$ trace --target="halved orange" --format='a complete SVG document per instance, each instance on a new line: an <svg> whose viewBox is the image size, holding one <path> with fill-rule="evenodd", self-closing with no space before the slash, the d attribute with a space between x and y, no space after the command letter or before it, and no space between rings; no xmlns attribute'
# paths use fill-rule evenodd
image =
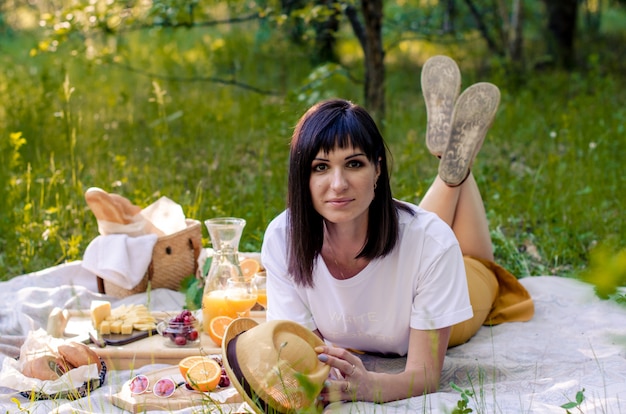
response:
<svg viewBox="0 0 626 414"><path fill-rule="evenodd" d="M256 259L250 258L246 258L240 262L240 267L242 271L243 275L246 280L251 280L256 273L260 271L261 267L260 263Z"/></svg>
<svg viewBox="0 0 626 414"><path fill-rule="evenodd" d="M222 369L218 362L210 358L206 358L196 363L187 370L185 378L190 386L195 389L202 392L208 392L214 390L218 385L221 379Z"/></svg>
<svg viewBox="0 0 626 414"><path fill-rule="evenodd" d="M205 356L199 355L195 355L193 356L189 356L182 359L178 364L179 370L184 379L185 377L186 379L186 374L190 367L206 359L210 359L211 358Z"/></svg>
<svg viewBox="0 0 626 414"><path fill-rule="evenodd" d="M225 331L228 325L232 322L233 318L226 316L217 316L210 320L209 327L209 331L208 333L211 338L218 346L222 346L223 339Z"/></svg>

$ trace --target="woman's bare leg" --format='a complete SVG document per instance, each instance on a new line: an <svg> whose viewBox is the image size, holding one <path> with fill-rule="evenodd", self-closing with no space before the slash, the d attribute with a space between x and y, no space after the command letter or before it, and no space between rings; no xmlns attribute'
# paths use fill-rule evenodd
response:
<svg viewBox="0 0 626 414"><path fill-rule="evenodd" d="M425 209L435 213L451 227L458 240L463 254L490 260L494 259L491 239L483 201L477 183L471 173L461 185L454 187L450 187L437 177L421 201L420 206Z"/></svg>
<svg viewBox="0 0 626 414"><path fill-rule="evenodd" d="M484 207L478 187L471 173L461 185L455 187L451 187L444 183L438 175L420 203L421 207L436 214L450 226L458 239L462 254L476 257L493 261L493 250ZM471 270L472 267L480 266L478 262L466 259L465 264L467 273L468 291L474 315L472 318L454 325L451 330L449 347L459 345L469 340L480 328L488 316L498 292L498 283L496 277L488 272Z"/></svg>

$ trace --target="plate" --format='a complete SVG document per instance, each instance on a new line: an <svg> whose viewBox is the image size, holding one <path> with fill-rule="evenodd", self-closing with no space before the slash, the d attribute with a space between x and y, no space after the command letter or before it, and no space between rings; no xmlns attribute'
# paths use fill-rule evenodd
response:
<svg viewBox="0 0 626 414"><path fill-rule="evenodd" d="M100 338L108 345L119 346L128 344L148 337L153 335L157 333L156 328L151 330L141 331L135 330L130 334L108 334L100 335Z"/></svg>

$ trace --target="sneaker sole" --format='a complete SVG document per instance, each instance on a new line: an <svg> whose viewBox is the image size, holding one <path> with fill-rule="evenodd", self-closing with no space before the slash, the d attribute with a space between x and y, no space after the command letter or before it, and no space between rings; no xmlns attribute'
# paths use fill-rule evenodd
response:
<svg viewBox="0 0 626 414"><path fill-rule="evenodd" d="M456 99L459 95L461 84L461 74L458 66L454 60L446 56L440 55L428 59L422 68L421 77L422 92L426 106L427 118L426 143L428 149L434 156L441 156L446 147L452 129L452 116Z"/></svg>
<svg viewBox="0 0 626 414"><path fill-rule="evenodd" d="M469 174L475 158L481 147L487 132L493 123L500 101L500 92L497 86L486 82L482 82L473 85L468 88L460 95L454 108L451 135L439 165L439 177L450 186L459 186Z"/></svg>

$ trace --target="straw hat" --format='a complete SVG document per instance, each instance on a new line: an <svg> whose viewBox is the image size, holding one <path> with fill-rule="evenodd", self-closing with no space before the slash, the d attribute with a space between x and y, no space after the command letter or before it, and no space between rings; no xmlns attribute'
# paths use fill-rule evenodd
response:
<svg viewBox="0 0 626 414"><path fill-rule="evenodd" d="M331 367L319 361L314 348L323 344L322 340L311 331L293 321L270 321L259 324L250 318L237 318L226 329L222 349L224 367L231 381L244 399L256 413L291 412L314 405L315 398L320 394Z"/></svg>

